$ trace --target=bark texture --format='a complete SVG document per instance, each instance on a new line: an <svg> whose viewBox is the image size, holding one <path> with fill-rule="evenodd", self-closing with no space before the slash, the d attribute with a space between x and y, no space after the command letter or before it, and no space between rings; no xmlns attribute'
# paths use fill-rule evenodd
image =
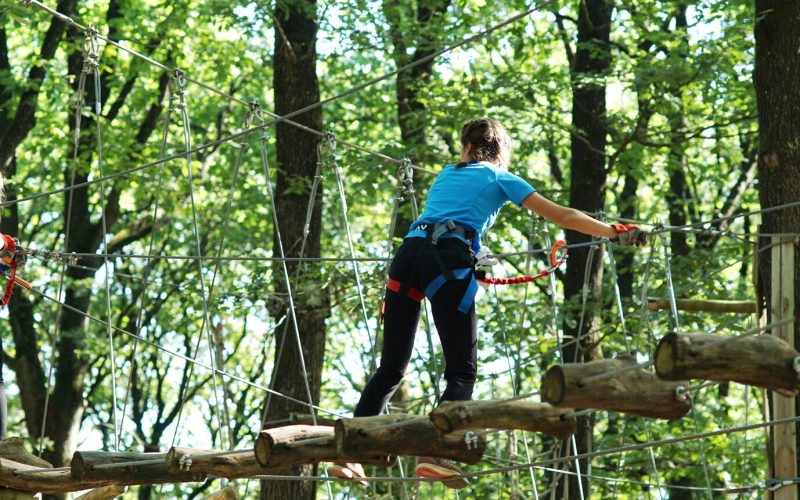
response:
<svg viewBox="0 0 800 500"><path fill-rule="evenodd" d="M541 390L543 399L552 405L613 411L652 418L675 419L683 416L691 409L691 399L687 397L688 381L670 382L658 379L656 375L639 366L632 359L609 359L593 361L588 363L571 363L552 366L545 374L542 381Z"/></svg>
<svg viewBox="0 0 800 500"><path fill-rule="evenodd" d="M755 59L754 80L758 113L759 135L757 173L761 207L765 209L800 200L800 102L796 97L800 92L800 61L797 54L797 40L800 35L800 3L792 0L755 0ZM762 233L800 233L800 207L770 211L762 215ZM768 313L767 322L773 322L769 312L772 276L770 251L764 251L759 261L758 284L760 307ZM800 266L795 265L793 269L783 270L794 282L794 305L800 304ZM795 350L800 343L800 322L797 315L800 310L796 305L794 326ZM795 245L795 262L800 262L800 246ZM795 399L795 415L800 410ZM767 245L771 241L762 241L761 245Z"/></svg>
<svg viewBox="0 0 800 500"><path fill-rule="evenodd" d="M788 397L800 392L800 353L779 338L769 334L754 336L730 337L706 334L684 334L670 333L661 339L655 353L655 368L658 376L665 380L677 380L696 379L726 382L731 381L765 388L777 391Z"/></svg>
<svg viewBox="0 0 800 500"><path fill-rule="evenodd" d="M604 208L606 185L606 167L605 154L607 141L606 90L602 77L609 67L611 58L609 45L611 17L613 6L612 0L586 0L578 4L578 36L571 76L573 93L572 110L573 137L571 142L570 207L589 212L597 212ZM598 334L600 319L598 298L602 276L602 253L595 246L570 252L564 285L567 319L564 324L564 362L588 361L602 358ZM578 418L577 438L578 454L592 450L593 415ZM580 500L580 489L574 476L570 476L566 490L561 482L558 494L564 499ZM585 282L590 296L584 321L579 323L581 294ZM589 241L590 237L574 231L566 231L567 243L574 244ZM582 460L579 465L583 474L590 474L590 462ZM582 491L588 491L588 478L581 475Z"/></svg>
<svg viewBox="0 0 800 500"><path fill-rule="evenodd" d="M275 299L270 308L274 318L286 317L285 323L277 329L275 366L272 376L272 386L276 391L302 401L308 401L307 382L314 403L318 402L326 337L325 324L329 302L325 291L318 288L317 268L306 264L299 271L299 280L292 283L297 325L288 310L287 289L280 263L273 270L276 277ZM319 85L316 73L317 4L315 0L299 0L277 4L275 15L275 47L273 60L275 113L284 115L319 101ZM299 257L303 238L303 226L310 195L310 187L316 170L318 137L285 123L276 125L277 178L275 196L279 226L273 230L273 247L278 255L278 230L286 257ZM261 499L315 499L317 482L262 482ZM321 188L314 204L310 230L304 251L306 257L320 257ZM266 420L287 419L292 412L307 412L308 408L276 396L267 400ZM322 130L322 110L318 108L297 116L292 120L316 130ZM316 466L298 466L293 467L292 474L316 474ZM290 277L294 279L297 263L290 263L288 267ZM295 332L299 332L300 346ZM297 190L298 184L305 188Z"/></svg>

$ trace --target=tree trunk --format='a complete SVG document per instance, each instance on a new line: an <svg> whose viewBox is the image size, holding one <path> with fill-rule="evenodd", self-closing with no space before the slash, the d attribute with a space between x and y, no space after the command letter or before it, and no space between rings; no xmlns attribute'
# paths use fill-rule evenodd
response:
<svg viewBox="0 0 800 500"><path fill-rule="evenodd" d="M800 200L800 143L797 139L800 135L800 102L796 97L800 91L800 61L797 56L797 40L800 35L800 2L792 0L756 0L755 29L755 59L754 80L758 111L759 134L758 159L759 196L762 208L765 209ZM800 233L800 207L791 207L762 214L762 233ZM758 288L760 305L769 312L771 292L771 252L762 252L759 261ZM795 350L800 346L800 306L800 266L795 265L793 269L783 271L793 277L794 287L795 320L794 325ZM795 262L800 262L800 246L795 244ZM761 242L762 246L771 243L767 240ZM772 318L768 317L766 322L773 322Z"/></svg>
<svg viewBox="0 0 800 500"><path fill-rule="evenodd" d="M396 66L400 67L428 56L440 48L441 18L451 4L451 0L436 0L425 2L417 2L416 9L401 2L383 0L383 13L387 20L394 51L392 55ZM424 89L432 79L434 60L430 60L396 76L396 98L397 114L404 154L413 161L424 160L428 154L427 131L428 118L426 105L420 97ZM404 237L413 219L410 204L405 202L400 208L394 237ZM414 181L415 192L420 193L425 185L417 175ZM409 38L407 31L409 24L413 24L418 35L416 40ZM409 50L413 50L413 54L409 56Z"/></svg>
<svg viewBox="0 0 800 500"><path fill-rule="evenodd" d="M675 226L682 226L686 224L690 216L690 208L692 204L686 171L687 157L686 153L685 136L687 127L683 102L683 82L678 80L675 86L670 92L672 103L674 107L673 113L669 118L671 143L668 154L669 190L666 197L669 210L669 224ZM687 56L686 35L687 19L686 15L687 5L683 4L677 7L678 11L675 16L675 34L680 40L680 44L677 48L679 59L683 62ZM675 232L670 235L671 252L674 256L687 256L690 250L685 232Z"/></svg>
<svg viewBox="0 0 800 500"><path fill-rule="evenodd" d="M574 133L571 144L570 206L579 210L593 212L604 209L606 181L605 153L607 137L605 86L598 78L608 69L611 57L609 47L612 4L610 0L588 0L580 3L578 17L578 34L572 74L573 99L572 118ZM602 253L595 246L572 251L567 267L564 291L568 306L564 323L564 343L578 338L580 340L564 346L564 362L588 361L603 358L599 343L600 301L599 293L602 276ZM576 437L578 454L591 451L594 416L579 417ZM584 285L586 267L591 254L587 284L589 296L583 322L580 318L581 291ZM590 241L590 237L574 231L567 231L567 243L574 244ZM575 476L570 475L567 498L578 499L580 490ZM589 461L583 459L580 464L582 474L590 474ZM583 492L588 494L588 479L581 475Z"/></svg>
<svg viewBox="0 0 800 500"><path fill-rule="evenodd" d="M308 401L307 382L315 405L319 398L326 335L325 324L329 302L324 290L319 290L316 267L303 263L297 282L292 282L297 326L293 324L287 300L271 310L274 317L286 317L287 324L279 327L276 342L276 362L272 377L274 390L302 401ZM319 87L316 71L317 4L315 0L302 0L278 5L276 16L273 88L276 114L283 115L319 101ZM275 193L279 228L286 257L298 256L303 238L303 228L312 180L316 170L318 137L284 123L277 124L277 181ZM317 482L271 482L262 482L261 499L315 499ZM317 194L310 230L305 247L305 257L320 257L321 215L321 197ZM309 412L308 408L279 397L269 399L267 420L286 418L293 412ZM293 118L298 122L316 130L322 129L322 110L318 108ZM276 297L286 297L288 292L279 263L275 266ZM292 474L316 474L317 465L299 465L292 468ZM304 375L296 336L298 330L308 378ZM293 281L298 263L288 264L289 276ZM278 254L277 230L274 235L274 248ZM308 186L300 192L296 189L298 185Z"/></svg>

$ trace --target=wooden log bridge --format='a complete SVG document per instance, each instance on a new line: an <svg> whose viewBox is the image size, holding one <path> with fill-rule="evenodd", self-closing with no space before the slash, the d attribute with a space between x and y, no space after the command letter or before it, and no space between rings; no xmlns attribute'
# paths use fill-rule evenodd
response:
<svg viewBox="0 0 800 500"><path fill-rule="evenodd" d="M685 415L691 409L691 400L687 397L688 381L674 382L662 380L629 358L617 358L583 363L573 363L551 366L542 379L541 390L542 398L551 405L578 408L588 408L626 413L645 417L665 419L676 419Z"/></svg>
<svg viewBox="0 0 800 500"><path fill-rule="evenodd" d="M263 467L257 462L253 449L240 450L229 452L222 452L214 450L202 450L180 447L172 447L165 457L165 465L171 474L179 474L186 471L196 474L207 474L231 479L251 477L262 474L270 474L283 472L287 469L275 468L268 470Z"/></svg>
<svg viewBox="0 0 800 500"><path fill-rule="evenodd" d="M336 422L335 431L336 446L339 454L345 456L381 457L387 455L415 456L424 455L456 460L468 464L475 464L481 459L486 447L485 438L472 431L460 431L445 433L436 428L429 418L405 414L394 414L371 417L360 417L349 419L341 419Z"/></svg>
<svg viewBox="0 0 800 500"><path fill-rule="evenodd" d="M104 487L204 481L208 476L225 477L230 479L286 473L292 464L307 464L337 460L389 466L393 456L435 456L474 465L482 458L486 445L482 430L486 429L523 430L545 433L561 440L575 432L575 418L564 415L573 411L569 408L554 408L548 404L519 401L471 401L445 404L427 416L401 414L338 420L335 426L292 425L262 430L251 450L221 451L174 447L167 453L151 453L79 451L74 454L70 466L54 469L47 463L25 451L22 439L13 439L0 442L0 486L22 492L63 493ZM99 498L112 493L97 490L93 498Z"/></svg>
<svg viewBox="0 0 800 500"><path fill-rule="evenodd" d="M286 468L298 464L312 464L336 460L381 466L392 466L388 455L373 457L360 456L356 457L342 454L337 450L333 426L292 425L283 427L262 430L257 439L254 449L256 459L262 467L272 468L281 467Z"/></svg>
<svg viewBox="0 0 800 500"><path fill-rule="evenodd" d="M564 439L576 433L576 418L565 415L573 409L556 408L547 403L523 401L488 402L482 401L462 401L444 403L431 412L430 417L436 427L444 433L461 430L478 429L520 430L544 433L559 440Z"/></svg>
<svg viewBox="0 0 800 500"><path fill-rule="evenodd" d="M764 335L731 337L707 334L685 334L671 333L666 335L659 341L655 354L655 367L657 375L665 380L696 379L724 382L734 382L761 387L775 391L790 398L800 392L800 353L784 341L773 335Z"/></svg>
<svg viewBox="0 0 800 500"><path fill-rule="evenodd" d="M166 463L167 453L144 453L93 451L76 451L73 456L70 466L72 478L78 481L105 481L103 485L129 485L192 482L205 480L207 474L193 470L171 471Z"/></svg>

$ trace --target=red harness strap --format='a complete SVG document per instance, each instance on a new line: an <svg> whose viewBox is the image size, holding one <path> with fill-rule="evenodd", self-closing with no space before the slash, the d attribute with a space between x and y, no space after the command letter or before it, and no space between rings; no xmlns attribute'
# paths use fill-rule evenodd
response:
<svg viewBox="0 0 800 500"><path fill-rule="evenodd" d="M411 299L419 302L425 297L424 293L423 293L415 288L409 286L407 292L407 296ZM399 293L402 287L402 283L392 278L389 278L387 284L387 289Z"/></svg>

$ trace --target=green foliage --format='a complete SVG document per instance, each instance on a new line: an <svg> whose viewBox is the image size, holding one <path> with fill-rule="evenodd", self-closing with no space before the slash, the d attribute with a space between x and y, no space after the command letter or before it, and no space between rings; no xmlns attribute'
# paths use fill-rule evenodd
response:
<svg viewBox="0 0 800 500"><path fill-rule="evenodd" d="M150 232L125 246L107 268L66 284L92 297L88 313L149 342L112 330L117 363L111 374L108 327L90 320L81 331L58 331L59 310L35 292L14 297L33 306L39 353L46 370L56 363L51 337L75 339L88 363L80 447L114 447L112 377L116 377L122 449L166 449L173 443L196 447L251 447L271 375L275 338L286 322L268 313L288 298L274 293L283 271L272 259L272 217L256 134L251 134L229 199L239 144L207 146L192 156L191 164L180 158L146 168L91 188L90 219L97 222L111 185L120 190L120 217L109 231L108 240L141 222L157 220L151 247ZM667 219L671 151L681 151L690 186L689 220L714 218L734 188L755 137L755 105L750 77L754 56L750 2L703 1L689 6L687 28L675 30L672 18L681 1L617 2L612 33L613 61L608 73L586 82L607 85L609 141L607 213L616 216L631 203L621 195L627 175L639 181L633 217L651 225ZM513 169L553 200L567 203L571 137L572 81L567 48L575 47L575 2L563 2L436 60L429 84L412 82L424 107L413 116L428 130L423 150L410 151L400 137L394 78L324 106L324 127L340 138L396 158L413 155L419 166L436 172L458 154L458 126L468 118L486 114L502 120L516 141ZM356 256L375 260L357 263L362 289L357 288L354 263L326 261L308 268L318 286L295 290L305 308L331 303L321 407L347 415L373 368L373 346L381 334L377 319L391 246L387 236L397 189L396 164L340 145L337 150ZM243 2L122 2L122 15L106 23L107 2L81 2L75 19L104 33L114 28L121 43L214 88L271 110L272 6ZM347 1L319 5L318 70L323 99L410 61L417 41L428 37L439 47L459 40L526 8L527 2L458 0L428 26L415 21L418 2ZM2 18L12 65L0 73L0 88L11 97L1 107L13 114L30 68L43 63L48 72L37 101L37 124L17 151L17 173L6 182L21 198L62 188L71 171L74 95L66 59L81 42L62 43L54 61L39 62L37 49L50 18L35 9L4 1ZM549 282L541 280L531 285L489 290L479 299L480 369L476 398L501 398L537 390L543 371L558 360L560 322L577 323L580 305L561 304L560 282L555 284L560 316L555 319ZM765 468L761 430L677 445L598 458L593 463L593 479L592 498L639 498L676 485L705 488L704 461L714 488L758 483ZM161 71L123 51L104 45L100 70L109 74L107 109L129 90L114 121L103 120L103 174L114 174L186 148L177 100L161 103L158 96ZM759 420L760 392L736 385L703 389L695 395L695 412L678 422L662 422L598 412L594 448L600 450L741 425ZM619 320L608 256L601 296L603 352L648 359L659 336L674 327L669 313L644 311L638 293L663 297L669 293L663 249L669 240L657 239L652 255L645 249L634 256L634 296L623 298L624 328ZM753 297L749 264L754 220L737 219L727 228L738 237L723 237L712 249L702 249L702 233L689 238L694 254L669 259L677 296L697 298ZM247 108L189 82L186 93L192 146L202 146L244 129ZM65 248L64 195L53 195L19 204L22 244L55 251ZM544 235L564 237L560 230L509 206L485 240L496 253L545 249ZM436 367L441 371L444 359L427 344L425 314L401 401L391 409L423 413L432 408ZM538 436L498 433L489 437L488 461L468 471L546 459L557 443ZM517 498L548 490L554 466L474 479L470 497ZM323 170L323 256L350 256L341 202L333 169ZM687 314L680 316L681 330L740 333L750 326L745 318ZM57 298L63 271L60 262L32 260L23 272L39 292ZM542 253L505 259L494 275L531 274L547 266ZM401 485L383 484L365 488L334 483L336 496L397 496ZM225 376L211 381L209 338L221 331ZM145 144L136 144L136 134L150 107L164 104L158 125ZM19 394L11 389L11 434L27 434ZM100 175L97 154L89 147L74 167L96 180ZM408 485L426 499L451 495L438 485ZM200 252L229 260L192 260L198 252L190 191L196 204ZM757 206L755 189L749 188L737 202L741 210ZM8 325L0 325L8 355L16 355ZM192 485L161 489L162 494L189 495ZM403 38L392 40L387 17L403 28ZM310 180L297 178L290 191L305 194ZM416 171L422 195L434 176ZM233 441L219 423L227 406ZM167 260L130 257L149 254L185 257ZM110 280L110 311L106 309L105 276ZM646 128L637 127L644 113L651 113ZM268 161L274 165L273 144L267 143ZM211 325L205 324L204 302L208 303ZM625 254L614 248L617 266ZM683 121L678 137L671 124Z"/></svg>

